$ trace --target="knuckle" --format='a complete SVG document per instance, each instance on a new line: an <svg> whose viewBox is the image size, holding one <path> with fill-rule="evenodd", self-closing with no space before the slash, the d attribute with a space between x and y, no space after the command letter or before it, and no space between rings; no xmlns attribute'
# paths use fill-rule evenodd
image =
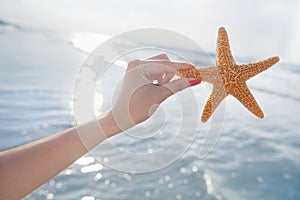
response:
<svg viewBox="0 0 300 200"><path fill-rule="evenodd" d="M161 58L168 59L168 58L167 54L163 53L159 55Z"/></svg>
<svg viewBox="0 0 300 200"><path fill-rule="evenodd" d="M140 64L141 62L141 60L135 59L137 60L133 60L128 63L128 68L132 68Z"/></svg>

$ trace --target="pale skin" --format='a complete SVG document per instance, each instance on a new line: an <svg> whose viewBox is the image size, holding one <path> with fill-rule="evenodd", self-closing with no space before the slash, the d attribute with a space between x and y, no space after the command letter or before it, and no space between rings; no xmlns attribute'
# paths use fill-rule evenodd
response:
<svg viewBox="0 0 300 200"><path fill-rule="evenodd" d="M0 152L0 199L19 199L30 193L41 185L49 180L106 139L115 135L145 120L151 116L160 103L170 96L192 85L200 84L200 80L181 78L175 80L171 80L178 69L190 69L194 67L193 65L186 63L170 61L166 54L161 54L145 60L134 60L129 63L124 79L122 88L118 99L111 109L97 119L89 122L63 131L30 143L15 148Z"/></svg>

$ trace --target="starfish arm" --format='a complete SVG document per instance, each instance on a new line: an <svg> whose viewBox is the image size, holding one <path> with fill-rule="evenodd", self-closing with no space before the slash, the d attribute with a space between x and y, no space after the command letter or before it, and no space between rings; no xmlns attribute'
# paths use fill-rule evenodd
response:
<svg viewBox="0 0 300 200"><path fill-rule="evenodd" d="M209 67L205 68L202 68L198 69L200 72L202 81L207 82L212 84L216 82L216 81L220 76L218 69L215 67Z"/></svg>
<svg viewBox="0 0 300 200"><path fill-rule="evenodd" d="M260 118L263 118L264 116L264 115L261 109L257 103L255 99L248 88L246 84L247 83L240 83L242 82L235 84L235 88L229 93L232 95L236 98L251 112L255 115Z"/></svg>
<svg viewBox="0 0 300 200"><path fill-rule="evenodd" d="M195 69L182 69L177 71L177 75L180 76L188 78L191 78L202 79L201 73L200 69L193 68Z"/></svg>
<svg viewBox="0 0 300 200"><path fill-rule="evenodd" d="M216 59L216 64L219 69L221 74L224 74L227 69L231 67L235 64L230 48L227 32L226 32L225 28L221 27L218 32L217 46Z"/></svg>
<svg viewBox="0 0 300 200"><path fill-rule="evenodd" d="M238 66L239 74L240 74L239 79L241 81L245 81L249 79L263 71L269 68L273 65L279 61L279 57L271 57L271 58L261 61L247 64L243 64Z"/></svg>
<svg viewBox="0 0 300 200"><path fill-rule="evenodd" d="M206 102L206 103L203 109L201 119L202 122L206 122L210 117L214 111L223 99L228 95L225 91L223 84L215 84L213 87L212 93L211 94Z"/></svg>
<svg viewBox="0 0 300 200"><path fill-rule="evenodd" d="M201 79L201 80L206 82L211 83L213 84L216 80L216 79L219 75L218 69L215 67L205 67L207 68L183 69L178 71L177 74L184 77L191 78Z"/></svg>

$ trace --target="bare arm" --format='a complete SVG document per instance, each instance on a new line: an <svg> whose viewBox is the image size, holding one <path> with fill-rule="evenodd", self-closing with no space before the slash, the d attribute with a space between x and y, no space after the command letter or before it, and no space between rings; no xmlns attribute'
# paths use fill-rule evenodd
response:
<svg viewBox="0 0 300 200"><path fill-rule="evenodd" d="M102 116L99 120L87 123L78 127L74 127L56 134L47 137L19 147L6 151L0 153L0 199L19 199L32 191L53 177L86 153L95 146L103 141L108 137L112 136L120 131L115 124L114 124L110 114L107 114ZM98 122L104 132L99 134ZM79 130L85 133L85 135L79 135L77 129L77 128L83 130Z"/></svg>
<svg viewBox="0 0 300 200"><path fill-rule="evenodd" d="M184 78L171 81L177 70L193 68L191 64L171 62L166 55L159 55L143 61L137 60L130 63L127 70L124 78L123 87L115 104L110 111L103 115L97 120L75 127L19 147L2 152L0 152L0 199L19 199L32 191L53 177L97 145L106 139L147 119L154 111L153 107L157 107L161 102L171 95L187 87L195 84L195 79L190 82ZM158 80L158 84L153 84L153 80ZM197 84L202 81L196 80Z"/></svg>

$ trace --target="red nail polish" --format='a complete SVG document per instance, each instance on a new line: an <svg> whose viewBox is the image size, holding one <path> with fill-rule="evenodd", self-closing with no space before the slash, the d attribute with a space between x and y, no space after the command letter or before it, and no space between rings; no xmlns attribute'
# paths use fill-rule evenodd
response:
<svg viewBox="0 0 300 200"><path fill-rule="evenodd" d="M189 81L190 86L194 86L200 84L201 82L201 80L200 79L197 79Z"/></svg>

